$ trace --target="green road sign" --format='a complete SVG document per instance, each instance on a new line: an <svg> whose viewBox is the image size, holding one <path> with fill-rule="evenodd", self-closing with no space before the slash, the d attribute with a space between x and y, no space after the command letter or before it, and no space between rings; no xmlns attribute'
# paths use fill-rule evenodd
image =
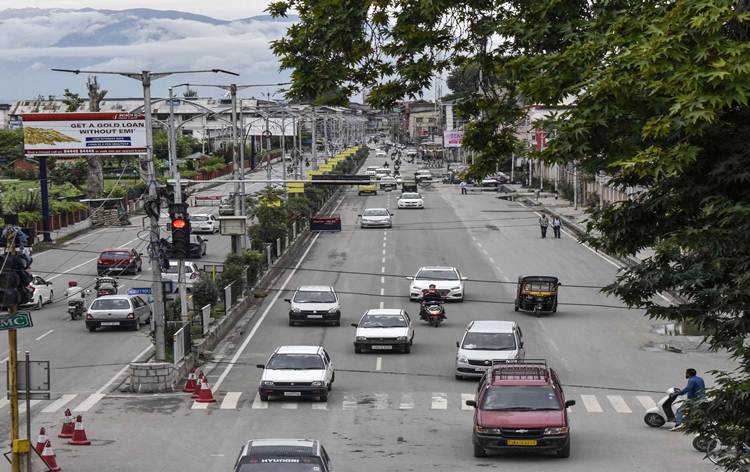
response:
<svg viewBox="0 0 750 472"><path fill-rule="evenodd" d="M20 329L23 328L33 327L33 324L30 312L19 312L15 314L0 315L0 330Z"/></svg>

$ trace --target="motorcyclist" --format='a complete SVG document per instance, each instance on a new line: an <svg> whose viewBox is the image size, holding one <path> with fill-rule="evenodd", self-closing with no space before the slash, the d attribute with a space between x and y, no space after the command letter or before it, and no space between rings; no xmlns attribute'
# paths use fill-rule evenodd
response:
<svg viewBox="0 0 750 472"><path fill-rule="evenodd" d="M685 373L685 377L687 380L687 384L685 388L675 393L675 397L687 395L688 400L699 399L705 397L705 382L697 373L696 369L692 368L688 368ZM670 431L677 431L681 429L684 416L683 407L679 407L675 413L675 425Z"/></svg>
<svg viewBox="0 0 750 472"><path fill-rule="evenodd" d="M65 295L67 299L69 304L74 301L80 300L84 300L85 296L84 290L82 287L78 286L77 281L68 281L68 287L65 291Z"/></svg>

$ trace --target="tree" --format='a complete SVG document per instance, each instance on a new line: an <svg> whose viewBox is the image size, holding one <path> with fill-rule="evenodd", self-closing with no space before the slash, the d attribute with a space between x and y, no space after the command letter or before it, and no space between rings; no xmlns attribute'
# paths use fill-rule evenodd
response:
<svg viewBox="0 0 750 472"><path fill-rule="evenodd" d="M86 156L87 170L87 194L88 198L93 198L101 196L104 192L104 178L101 160L101 156L95 155ZM89 112L96 112L100 111L100 104L106 95L108 90L100 89L96 75L88 78L87 85L89 104Z"/></svg>
<svg viewBox="0 0 750 472"><path fill-rule="evenodd" d="M369 2L289 0L272 3L268 10L276 17L294 9L301 20L272 46L284 67L293 69L289 96L297 98L338 87L350 91L371 87L370 102L384 108L405 97L417 97L435 75L473 61L481 71L478 92L459 101L459 111L474 121L467 126L464 144L479 154L470 172L480 177L515 148L514 128L530 105L556 106L573 96L575 105L535 124L556 136L542 153L531 153L549 163L576 163L587 172L606 171L617 185L644 189L634 198L593 212L587 241L599 249L625 256L651 246L656 254L624 272L606 290L655 318L692 322L705 332L711 348L728 350L738 361L738 371L721 374L707 401L693 404L686 429L713 435L730 444L750 429L750 349L745 341L750 335L750 246L746 238L750 227L750 151L745 142L750 124L750 0L582 1L532 2L525 0L434 1L392 0ZM686 301L675 306L663 308L653 303L654 294L671 290ZM736 458L726 458L728 470L740 470Z"/></svg>
<svg viewBox="0 0 750 472"><path fill-rule="evenodd" d="M469 61L462 65L454 68L449 74L446 81L447 85L451 89L451 93L442 98L447 101L470 97L472 95L479 92L479 81L480 77L479 73L480 69L479 65L473 61Z"/></svg>
<svg viewBox="0 0 750 472"><path fill-rule="evenodd" d="M62 101L66 106L66 111L70 113L76 112L85 101L85 99L81 98L79 94L72 92L66 88L64 91L64 97Z"/></svg>
<svg viewBox="0 0 750 472"><path fill-rule="evenodd" d="M24 142L23 131L20 129L14 130L0 129L0 159L11 163L16 160L24 158L24 151L23 146Z"/></svg>

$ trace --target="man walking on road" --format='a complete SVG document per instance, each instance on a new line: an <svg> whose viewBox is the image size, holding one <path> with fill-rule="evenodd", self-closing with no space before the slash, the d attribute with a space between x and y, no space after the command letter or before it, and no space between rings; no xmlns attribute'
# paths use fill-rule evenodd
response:
<svg viewBox="0 0 750 472"><path fill-rule="evenodd" d="M554 216L552 220L552 225L554 233L555 238L560 239L561 237L561 221L559 217L555 216Z"/></svg>
<svg viewBox="0 0 750 472"><path fill-rule="evenodd" d="M461 193L462 195L466 195L468 193L467 189L467 185L466 181L461 181L460 185Z"/></svg>
<svg viewBox="0 0 750 472"><path fill-rule="evenodd" d="M543 214L539 219L539 223L541 230L541 236L543 239L546 238L546 235L549 224L549 219L548 219L546 214Z"/></svg>

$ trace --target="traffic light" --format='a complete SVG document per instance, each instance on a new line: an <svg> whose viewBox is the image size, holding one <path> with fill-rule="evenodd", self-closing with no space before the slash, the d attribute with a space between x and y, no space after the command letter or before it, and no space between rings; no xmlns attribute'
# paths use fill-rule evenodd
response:
<svg viewBox="0 0 750 472"><path fill-rule="evenodd" d="M182 203L180 204L174 204L170 205L171 232L172 234L172 253L175 258L180 259L184 259L189 257L190 247L190 226L189 215L187 211L187 204Z"/></svg>

